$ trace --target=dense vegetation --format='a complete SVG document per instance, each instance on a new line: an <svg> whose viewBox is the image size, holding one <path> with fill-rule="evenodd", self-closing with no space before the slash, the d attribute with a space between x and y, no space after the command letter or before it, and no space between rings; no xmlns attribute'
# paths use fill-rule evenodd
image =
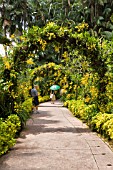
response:
<svg viewBox="0 0 113 170"><path fill-rule="evenodd" d="M64 101L64 105L70 109L74 115L86 122L93 130L95 130L111 140L113 139L113 64L112 60L113 52L113 43L112 41L113 37L112 33L113 27L112 23L113 19L112 9L113 5L112 1L108 0L93 1L93 0L88 1L80 0L73 1L67 0L50 1L42 0L37 1L31 0L18 1L8 0L10 1L1 0L0 3L1 16L0 25L1 26L0 43L3 44L6 52L6 56L0 56L0 92L1 96L0 101L0 120L1 124L0 131L1 145L0 155L4 154L11 147L15 144L16 133L21 130L30 116L31 112L32 99L29 92L33 84L37 83L39 87L39 101L41 102L49 100L50 86L55 83L60 85L64 92L62 98L57 92L57 97L62 99ZM59 6L61 10L59 11Z"/></svg>

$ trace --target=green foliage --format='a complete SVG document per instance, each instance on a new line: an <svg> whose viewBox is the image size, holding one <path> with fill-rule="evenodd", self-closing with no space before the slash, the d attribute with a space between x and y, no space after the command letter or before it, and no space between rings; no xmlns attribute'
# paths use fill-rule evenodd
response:
<svg viewBox="0 0 113 170"><path fill-rule="evenodd" d="M20 118L21 124L22 126L26 124L26 122L30 117L30 115L32 107L32 98L29 98L20 104L16 106L15 107L16 112L19 118Z"/></svg>
<svg viewBox="0 0 113 170"><path fill-rule="evenodd" d="M50 86L52 86L54 84L59 84L61 88L64 87L62 88L68 89L67 80L66 73L64 73L64 71L63 66L61 69L61 65L58 65L54 63L47 63L49 64L45 64L36 68L37 69L34 69L33 73L34 75L32 77L32 82L36 82L38 84L39 88L39 96L44 96L49 95L51 90L50 91ZM59 91L58 92L59 94Z"/></svg>
<svg viewBox="0 0 113 170"><path fill-rule="evenodd" d="M97 131L99 133L105 137L107 137L109 139L113 139L113 115L104 113L99 112L101 113L99 113L94 117L93 118L91 124L92 125L92 129Z"/></svg>
<svg viewBox="0 0 113 170"><path fill-rule="evenodd" d="M98 112L97 108L95 104L87 105L85 104L83 100L66 100L68 101L64 102L64 106L67 106L75 116L81 119L89 124L90 124L92 119Z"/></svg>
<svg viewBox="0 0 113 170"><path fill-rule="evenodd" d="M11 41L7 38L3 36L0 34L0 44L4 44L7 45L11 43Z"/></svg>
<svg viewBox="0 0 113 170"><path fill-rule="evenodd" d="M50 100L50 96L48 95L44 95L46 96L41 97L43 96L39 96L39 103L42 103L47 101Z"/></svg>
<svg viewBox="0 0 113 170"><path fill-rule="evenodd" d="M0 117L6 118L6 117L12 113L12 100L13 100L11 96L10 89L9 91L11 84L12 86L11 80L9 80L10 78L10 62L8 58L6 60L6 57L1 57L0 55L0 78L1 76L0 83L0 97L1 95L0 100Z"/></svg>
<svg viewBox="0 0 113 170"><path fill-rule="evenodd" d="M5 153L16 143L15 136L16 134L20 129L21 124L20 121L19 117L16 115L10 115L5 121L2 119L0 119L0 155L4 154Z"/></svg>
<svg viewBox="0 0 113 170"><path fill-rule="evenodd" d="M109 114L100 112L98 112L97 106L94 104L90 105L86 105L83 100L66 100L68 101L64 102L64 106L68 107L73 114L77 117L81 119L81 120L86 122L89 125L92 130L96 131L102 135L106 138L110 140L112 140L113 138L113 114Z"/></svg>

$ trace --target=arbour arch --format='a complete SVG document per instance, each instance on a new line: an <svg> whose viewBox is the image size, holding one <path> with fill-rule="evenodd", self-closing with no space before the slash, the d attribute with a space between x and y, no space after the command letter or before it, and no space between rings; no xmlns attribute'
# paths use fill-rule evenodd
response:
<svg viewBox="0 0 113 170"><path fill-rule="evenodd" d="M100 54L101 44L99 39L92 36L90 34L88 31L85 31L87 27L84 22L80 25L82 26L74 27L72 29L68 29L67 27L58 26L58 25L52 22L51 22L42 28L36 27L31 28L21 37L20 38L20 42L13 52L14 70L17 72L19 72L26 69L27 65L28 66L26 61L32 57L34 61L34 56L36 56L40 51L44 52L51 47L52 47L53 52L58 54L60 59L63 57L64 61L64 66L67 61L67 58L73 58L77 56L72 53L73 49L78 51L78 55L82 54L86 56L86 60L89 62L90 66L95 71L100 75L100 80L105 74L106 70L105 63L101 57L100 58ZM47 59L49 58L45 58L45 59L46 64L47 63L51 61ZM99 86L101 87L104 85L102 84ZM40 63L40 60L36 61ZM61 63L61 60L58 62Z"/></svg>
<svg viewBox="0 0 113 170"><path fill-rule="evenodd" d="M103 59L100 54L100 48L102 51L102 47L100 43L99 45L100 40L99 39L92 36L91 36L89 32L84 30L86 29L85 24L82 25L82 29L73 27L72 29L68 29L67 27L63 27L59 26L54 23L49 23L44 27L43 28L35 27L31 28L25 33L21 37L17 37L17 43L16 47L13 48L13 53L11 53L11 67L6 69L4 72L7 83L9 81L11 82L9 88L15 93L15 97L17 93L18 94L17 82L19 82L21 77L21 73L26 75L27 69L28 69L28 65L27 61L30 59L34 60L36 55L38 55L38 52L44 52L51 47L52 47L53 52L58 54L60 59L61 59L62 59L63 56L64 61L63 65L67 64L71 59L72 58L76 58L76 56L73 52L73 50L78 51L78 59L80 54L86 56L86 60L90 63L89 67L90 67L100 75L100 80L102 80L106 71L105 68L105 63ZM14 105L14 101L18 99L12 97L12 105ZM102 83L104 82L100 81L100 88L105 87ZM44 63L48 63L51 61L46 58ZM59 64L61 63L62 65L61 60L60 60L59 59ZM37 60L38 63L41 60ZM37 68L37 65L33 66ZM10 73L12 73L11 77ZM100 92L102 91L101 88Z"/></svg>
<svg viewBox="0 0 113 170"><path fill-rule="evenodd" d="M69 75L65 72L65 68L61 67L61 65L58 65L54 63L48 63L43 65L39 67L38 67L35 69L34 69L32 78L31 82L33 86L33 84L38 84L40 88L41 93L42 97L44 95L48 95L50 92L50 86L54 84L56 84L60 85L61 88L64 88L66 83L67 83L67 78L69 78Z"/></svg>
<svg viewBox="0 0 113 170"><path fill-rule="evenodd" d="M76 54L72 53L73 50L78 51L78 55L82 54L82 55L86 56L85 58L89 63L91 68L100 75L100 80L105 74L106 70L105 63L101 57L100 52L100 50L102 47L99 39L92 36L90 34L88 31L85 31L87 27L88 26L84 23L80 24L83 26L74 27L71 29L66 28L68 27L62 27L52 22L51 22L42 28L36 27L31 28L21 37L20 38L20 42L13 52L13 57L14 65L13 65L15 72L19 72L25 70L28 66L26 61L31 58L34 60L34 56L38 55L38 52L44 52L48 49L52 48L54 54L57 53L62 60L62 56L64 60L64 66L68 61L68 57L71 62L71 58L76 58ZM45 62L47 63L51 61L49 59L45 57ZM104 87L103 83L99 85L101 86L99 87ZM60 61L59 59L59 64L61 63L61 59ZM41 60L37 60L38 63Z"/></svg>
<svg viewBox="0 0 113 170"><path fill-rule="evenodd" d="M98 69L98 64L102 63L100 62L98 58L99 50L99 44L97 39L93 37L87 32L85 32L86 27L84 23L81 32L78 32L76 28L69 29L66 27L62 27L52 22L49 22L45 27L41 28L35 26L35 27L29 29L27 33L26 33L21 37L20 38L20 42L13 52L14 64L18 65L19 66L14 69L18 71L24 68L21 66L25 66L25 62L30 58L34 58L34 56L39 55L40 52L44 53L47 49L50 50L50 46L53 53L53 55L57 53L59 57L59 63L60 63L63 56L65 60L66 58L67 57L72 57L73 54L71 52L73 49L78 50L80 54L87 56L87 60L91 60L90 61L92 65L91 66L95 68L95 60L96 62L96 69ZM45 63L50 62L52 61L48 59L47 55L45 55ZM67 56L63 53L67 51ZM40 59L36 62L40 62L41 59ZM56 62L53 58L53 62ZM79 26L78 29L79 31Z"/></svg>

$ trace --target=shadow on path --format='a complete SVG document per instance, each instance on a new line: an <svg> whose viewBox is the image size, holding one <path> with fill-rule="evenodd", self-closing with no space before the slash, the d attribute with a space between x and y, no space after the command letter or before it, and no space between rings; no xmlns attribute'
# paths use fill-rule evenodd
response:
<svg viewBox="0 0 113 170"><path fill-rule="evenodd" d="M89 133L92 131L88 128L76 127L73 126L73 127L62 126L62 120L47 119L49 118L53 116L53 115L49 114L51 113L47 111L40 111L40 114L34 114L32 115L32 119L30 119L27 123L26 127L25 128L22 132L20 136L21 138L25 138L26 135L31 134L36 135L42 133L65 133L63 132L72 133ZM51 127L48 125L52 125L52 127Z"/></svg>

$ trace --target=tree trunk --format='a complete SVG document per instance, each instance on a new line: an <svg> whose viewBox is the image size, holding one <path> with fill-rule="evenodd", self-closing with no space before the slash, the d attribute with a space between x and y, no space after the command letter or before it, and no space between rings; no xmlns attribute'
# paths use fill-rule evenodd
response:
<svg viewBox="0 0 113 170"><path fill-rule="evenodd" d="M91 15L90 13L91 24L93 27L94 19L94 0L91 0Z"/></svg>

